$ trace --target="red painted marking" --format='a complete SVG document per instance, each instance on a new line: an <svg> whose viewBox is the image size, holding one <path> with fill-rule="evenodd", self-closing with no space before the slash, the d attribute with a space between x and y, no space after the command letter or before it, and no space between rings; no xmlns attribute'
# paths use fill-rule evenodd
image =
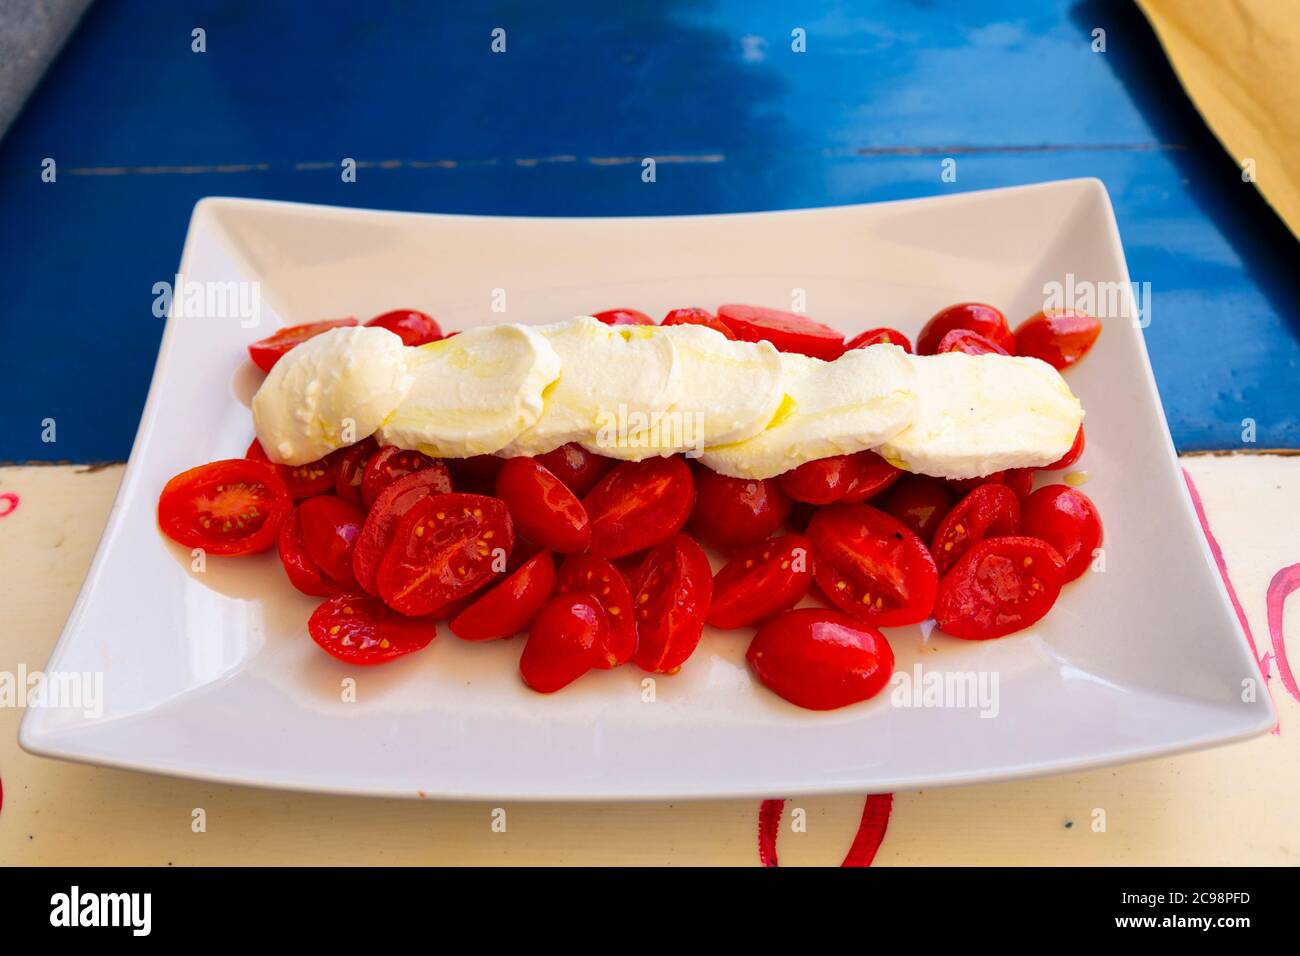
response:
<svg viewBox="0 0 1300 956"><path fill-rule="evenodd" d="M6 517L14 512L17 508L20 502L20 498L16 493L10 492L0 493L0 518Z"/></svg>
<svg viewBox="0 0 1300 956"><path fill-rule="evenodd" d="M885 836L892 810L893 794L872 794L867 797L859 827L849 851L840 866L847 867L865 867L870 866Z"/></svg>
<svg viewBox="0 0 1300 956"><path fill-rule="evenodd" d="M765 800L760 803L758 825L758 843L760 863L766 867L775 867L779 865L777 857L776 844L785 802L784 800Z"/></svg>
<svg viewBox="0 0 1300 956"><path fill-rule="evenodd" d="M1278 667L1280 679L1288 692L1295 700L1300 701L1300 688L1289 663L1283 630L1283 615L1286 598L1300 587L1300 563L1280 569L1273 577L1266 592L1267 621L1273 647L1272 656Z"/></svg>

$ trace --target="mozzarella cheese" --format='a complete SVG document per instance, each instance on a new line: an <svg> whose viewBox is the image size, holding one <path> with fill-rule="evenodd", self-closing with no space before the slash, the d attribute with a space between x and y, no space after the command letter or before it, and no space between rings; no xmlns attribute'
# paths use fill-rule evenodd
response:
<svg viewBox="0 0 1300 956"><path fill-rule="evenodd" d="M895 345L882 344L848 352L831 362L798 354L781 353L784 398L774 418L764 431L744 441L707 448L701 460L704 465L726 476L758 479L771 478L811 460L871 449L899 433L911 423L917 401L914 370L905 353Z"/></svg>
<svg viewBox="0 0 1300 956"><path fill-rule="evenodd" d="M398 335L379 327L341 327L328 330L294 347L276 363L251 401L256 433L268 457L274 462L293 465L310 463L337 449L370 436L401 402L414 379L408 366L408 350Z"/></svg>
<svg viewBox="0 0 1300 956"><path fill-rule="evenodd" d="M1010 468L1037 467L1053 463L1069 450L1084 416L1082 406L1055 368L1036 358L948 353L938 355L907 357L916 374L918 401L916 415L910 426L876 450L897 467L932 476L957 479L983 476Z"/></svg>

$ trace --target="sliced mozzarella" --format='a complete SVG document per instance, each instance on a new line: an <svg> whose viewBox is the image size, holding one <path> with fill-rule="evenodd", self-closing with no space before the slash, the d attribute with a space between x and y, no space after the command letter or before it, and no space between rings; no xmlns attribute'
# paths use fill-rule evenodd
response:
<svg viewBox="0 0 1300 956"><path fill-rule="evenodd" d="M1036 358L946 353L940 355L909 357L917 377L918 404L916 417L910 427L884 444L878 452L898 467L917 473L946 478L978 477L1011 468L1044 466L1060 458L1071 446L1084 416L1081 405L1056 369Z"/></svg>
<svg viewBox="0 0 1300 956"><path fill-rule="evenodd" d="M745 441L707 448L701 463L723 475L758 479L774 477L808 461L871 449L902 431L911 421L916 407L915 375L905 353L897 346L882 344L848 352L831 363L799 354L781 353L785 397L774 419L763 432Z"/></svg>
<svg viewBox="0 0 1300 956"><path fill-rule="evenodd" d="M411 367L415 379L403 400L376 434L382 444L417 450L434 457L465 457L496 452L537 422L542 413L544 390L561 375L561 359L543 335L517 324L468 329L455 336L412 349Z"/></svg>
<svg viewBox="0 0 1300 956"><path fill-rule="evenodd" d="M414 380L408 366L408 351L396 334L379 327L342 327L329 330L294 347L277 362L252 399L252 409L256 434L268 457L274 462L292 465L310 463L337 449L370 436L400 403Z"/></svg>

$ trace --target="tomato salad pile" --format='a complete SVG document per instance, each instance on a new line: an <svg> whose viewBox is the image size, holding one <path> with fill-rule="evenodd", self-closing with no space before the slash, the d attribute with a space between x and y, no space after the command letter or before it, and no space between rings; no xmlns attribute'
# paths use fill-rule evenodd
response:
<svg viewBox="0 0 1300 956"><path fill-rule="evenodd" d="M893 651L879 628L914 624L933 617L940 631L965 640L995 639L1030 626L1048 613L1064 584L1085 572L1103 536L1098 510L1084 494L1060 483L1031 490L1032 468L958 481L905 474L871 451L811 461L773 480L725 478L679 455L620 463L571 444L534 458L435 459L365 439L305 466L272 465L256 440L243 458L213 462L175 476L162 491L158 512L161 529L177 543L215 555L250 555L276 546L288 580L301 592L324 599L307 623L311 638L331 655L354 665L380 664L427 646L442 620L460 640L489 642L528 632L518 667L526 685L542 693L556 692L592 669L634 664L651 673L675 673L695 651L706 623L721 629L757 628L746 656L759 682L798 706L824 711L865 700L883 688L893 671ZM1012 332L1001 312L988 305L965 303L945 309L927 323L916 342L919 355L950 351L1032 355L1062 370L1082 358L1100 333L1098 321L1079 312L1038 313ZM751 306L722 306L716 314L697 308L673 310L661 324L702 324L731 337L830 360L848 349L889 341L911 352L909 339L894 329L876 328L850 339L804 316ZM248 348L253 362L266 371L293 346L329 328L357 323L347 318L284 329ZM372 319L413 346L445 337L434 318L403 309ZM636 309L596 313L607 324L657 324ZM1084 451L1082 427L1071 450L1045 471L1067 469ZM724 559L715 575L702 543ZM794 608L809 596L822 606Z"/></svg>

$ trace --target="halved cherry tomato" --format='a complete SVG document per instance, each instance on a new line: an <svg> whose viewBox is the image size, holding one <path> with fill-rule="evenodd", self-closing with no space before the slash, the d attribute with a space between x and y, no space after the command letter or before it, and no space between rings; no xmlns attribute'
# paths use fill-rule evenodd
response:
<svg viewBox="0 0 1300 956"><path fill-rule="evenodd" d="M339 498L359 509L364 507L361 495L361 489L365 468L369 460L378 450L378 445L373 437L368 437L342 451L335 486L335 492Z"/></svg>
<svg viewBox="0 0 1300 956"><path fill-rule="evenodd" d="M886 513L867 505L838 504L825 508L811 520L807 534L813 545L814 577L820 589L832 603L853 616L877 626L901 626L925 620L932 610L938 579L935 563L924 543L905 525Z"/></svg>
<svg viewBox="0 0 1300 956"><path fill-rule="evenodd" d="M805 608L787 611L764 624L755 635L746 654L747 661L761 683L792 704L812 710L830 710L867 700L881 691L889 681L894 669L894 654L886 638L875 627L833 610Z"/></svg>
<svg viewBox="0 0 1300 956"><path fill-rule="evenodd" d="M779 351L800 353L828 360L838 357L844 350L843 334L835 329L812 320L804 315L756 306L729 304L718 307L718 318L742 341L770 341Z"/></svg>
<svg viewBox="0 0 1300 956"><path fill-rule="evenodd" d="M685 524L691 512L695 496L694 483L689 466L678 456L650 458L640 462L622 462L612 469L583 500L591 525L591 551L600 557L615 558L648 548L675 535Z"/></svg>
<svg viewBox="0 0 1300 956"><path fill-rule="evenodd" d="M479 641L507 638L525 630L554 590L556 577L553 559L548 551L540 551L498 584L474 599L471 603L452 618L449 625L452 632L464 640Z"/></svg>
<svg viewBox="0 0 1300 956"><path fill-rule="evenodd" d="M292 585L301 592L313 596L326 597L338 594L343 590L342 586L327 576L309 552L304 539L298 510L294 509L283 521L278 538L278 552L283 567Z"/></svg>
<svg viewBox="0 0 1300 956"><path fill-rule="evenodd" d="M687 324L701 325L715 330L729 340L733 340L737 337L727 326L712 313L702 308L679 308L670 311L660 323L661 326L669 326Z"/></svg>
<svg viewBox="0 0 1300 956"><path fill-rule="evenodd" d="M301 465L275 465L291 494L296 499L306 498L327 491L335 485L341 459L340 451L335 451L316 461ZM245 457L251 460L270 462L259 440L255 438L246 451Z"/></svg>
<svg viewBox="0 0 1300 956"><path fill-rule="evenodd" d="M353 568L353 552L365 518L359 510L331 495L320 495L302 502L297 512L308 553L328 576L344 586L355 587L356 580Z"/></svg>
<svg viewBox="0 0 1300 956"><path fill-rule="evenodd" d="M276 543L280 526L292 508L292 498L277 470L271 464L247 459L230 459L216 461L190 469L175 476L166 483L159 498L158 519L161 530L173 540L190 548L202 548L210 555L235 556L264 551Z"/></svg>
<svg viewBox="0 0 1300 956"><path fill-rule="evenodd" d="M579 497L586 495L615 464L615 460L596 454L575 443L569 443L536 457L537 461L549 470Z"/></svg>
<svg viewBox="0 0 1300 956"><path fill-rule="evenodd" d="M944 480L949 488L963 497L982 485L989 484L1005 484L1006 472L1002 470L982 476L962 479L949 478Z"/></svg>
<svg viewBox="0 0 1300 956"><path fill-rule="evenodd" d="M1061 458L1049 465L1043 466L1043 470L1060 470L1068 467L1076 463L1083 453L1085 446L1084 429L1082 423L1070 448Z"/></svg>
<svg viewBox="0 0 1300 956"><path fill-rule="evenodd" d="M409 618L395 612L371 595L344 593L330 598L320 605L308 620L308 631L313 640L328 653L341 660L353 665L374 665L383 663L416 651L428 645L436 635L436 625L432 620Z"/></svg>
<svg viewBox="0 0 1300 956"><path fill-rule="evenodd" d="M250 344L248 350L251 359L263 372L269 372L284 354L297 345L321 333L337 327L356 326L358 323L355 317L301 324L280 329L270 336Z"/></svg>
<svg viewBox="0 0 1300 956"><path fill-rule="evenodd" d="M1062 583L1063 565L1060 555L1047 543L1032 536L988 537L971 548L942 580L934 610L938 628L950 636L970 640L982 640L1000 637L1027 627L1042 618L1056 601Z"/></svg>
<svg viewBox="0 0 1300 956"><path fill-rule="evenodd" d="M944 482L935 478L919 475L906 475L897 482L881 500L879 507L905 524L924 541L931 541L935 531L952 506L954 499Z"/></svg>
<svg viewBox="0 0 1300 956"><path fill-rule="evenodd" d="M608 669L623 664L633 657L636 647L636 626L632 611L632 597L624 577L610 562L592 555L572 555L563 562L556 583L556 593L583 593L595 598L607 615L610 627L607 644L595 666L602 669Z"/></svg>
<svg viewBox="0 0 1300 956"><path fill-rule="evenodd" d="M847 503L860 503L873 499L892 485L906 473L897 468L873 451L863 451L852 455L854 470L843 496L840 500Z"/></svg>
<svg viewBox="0 0 1300 956"><path fill-rule="evenodd" d="M382 491L367 515L355 545L353 556L353 570L358 584L369 593L378 593L375 578L380 563L392 541L398 524L415 503L431 494L444 494L445 483L442 475L435 470L425 469L398 479Z"/></svg>
<svg viewBox="0 0 1300 956"><path fill-rule="evenodd" d="M638 310L618 308L594 313L594 317L605 324L614 325L656 325L655 321L648 315Z"/></svg>
<svg viewBox="0 0 1300 956"><path fill-rule="evenodd" d="M806 596L812 582L812 554L810 541L801 535L791 534L759 542L735 554L714 578L712 600L706 621L715 627L730 629L757 623L792 607Z"/></svg>
<svg viewBox="0 0 1300 956"><path fill-rule="evenodd" d="M1035 357L1047 362L1059 370L1065 369L1080 360L1091 348L1101 332L1101 325L1098 319L1085 313L1073 310L1054 310L1036 313L1019 326L1015 333L1016 354Z"/></svg>
<svg viewBox="0 0 1300 956"><path fill-rule="evenodd" d="M659 673L674 673L697 647L712 598L712 570L701 547L687 535L678 534L653 548L643 563L632 589L637 631L636 664L644 670Z"/></svg>
<svg viewBox="0 0 1300 956"><path fill-rule="evenodd" d="M775 479L762 480L727 477L701 467L695 473L696 500L689 522L690 531L703 542L717 548L726 549L763 540L780 526L791 510L791 501Z"/></svg>
<svg viewBox="0 0 1300 956"><path fill-rule="evenodd" d="M942 340L947 333L955 329L967 329L981 334L1010 353L1015 353L1015 340L1001 311L991 306L979 303L960 303L943 309L928 321L917 339L916 352L920 355L936 354Z"/></svg>
<svg viewBox="0 0 1300 956"><path fill-rule="evenodd" d="M394 310L382 314L365 323L367 327L382 327L398 335L406 346L417 346L438 340L443 337L441 328L435 319L423 312L415 310Z"/></svg>
<svg viewBox="0 0 1300 956"><path fill-rule="evenodd" d="M1063 581L1068 582L1078 578L1087 569L1103 539L1103 526L1096 506L1086 495L1066 485L1049 485L1035 491L1023 501L1021 526L1024 534L1042 539L1055 548L1064 562Z"/></svg>
<svg viewBox="0 0 1300 956"><path fill-rule="evenodd" d="M912 346L910 341L906 336L894 329L885 327L866 330L851 339L845 344L845 351L868 347L877 344L893 344L898 346L908 353L912 353Z"/></svg>
<svg viewBox="0 0 1300 956"><path fill-rule="evenodd" d="M397 524L390 544L379 565L375 580L378 593L390 607L410 616L426 615L490 582L498 569L503 569L514 543L513 525L507 507L496 498L458 493L428 495L415 502Z"/></svg>
<svg viewBox="0 0 1300 956"><path fill-rule="evenodd" d="M953 507L936 530L932 539L931 550L941 578L969 548L984 538L1015 535L1019 533L1021 517L1019 499L1005 484L989 483L975 488Z"/></svg>
<svg viewBox="0 0 1300 956"><path fill-rule="evenodd" d="M1034 469L1030 468L1007 469L1002 475L1002 481L1017 497L1022 499L1029 494L1032 488Z"/></svg>
<svg viewBox="0 0 1300 956"><path fill-rule="evenodd" d="M936 348L936 354L951 352L959 352L972 355L994 354L1009 355L1008 351L996 342L978 332L963 328L955 328L944 335Z"/></svg>
<svg viewBox="0 0 1300 956"><path fill-rule="evenodd" d="M520 457L507 460L496 478L496 494L509 509L519 534L541 547L564 553L584 551L592 539L588 515L581 501L549 470L531 458Z"/></svg>
<svg viewBox="0 0 1300 956"><path fill-rule="evenodd" d="M543 693L551 693L559 690L589 671L596 665L608 640L609 626L606 613L591 595L568 593L553 598L543 606L534 619L519 664L522 679L533 690Z"/></svg>
<svg viewBox="0 0 1300 956"><path fill-rule="evenodd" d="M381 492L396 480L418 471L429 470L434 472L440 477L435 493L450 493L453 487L450 472L445 463L414 450L405 450L390 446L380 448L369 460L362 477L361 492L362 501L366 508L371 508Z"/></svg>
<svg viewBox="0 0 1300 956"><path fill-rule="evenodd" d="M873 452L865 451L856 454L835 456L808 462L778 477L781 488L793 499L813 504L829 504L841 501L861 503L884 491L904 473Z"/></svg>

